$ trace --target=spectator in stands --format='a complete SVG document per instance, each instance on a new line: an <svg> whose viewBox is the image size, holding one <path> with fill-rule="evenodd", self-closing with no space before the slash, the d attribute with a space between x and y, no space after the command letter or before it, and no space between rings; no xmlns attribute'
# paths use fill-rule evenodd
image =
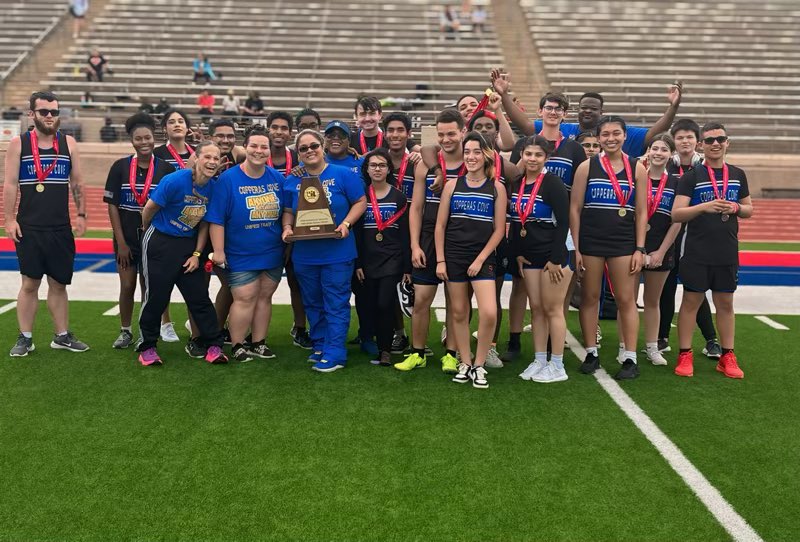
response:
<svg viewBox="0 0 800 542"><path fill-rule="evenodd" d="M255 117L264 116L264 104L259 95L258 91L252 89L249 93L248 98L245 102L243 109L244 116Z"/></svg>
<svg viewBox="0 0 800 542"><path fill-rule="evenodd" d="M142 97L141 103L139 107L139 112L152 115L155 111L154 107L149 101L148 97Z"/></svg>
<svg viewBox="0 0 800 542"><path fill-rule="evenodd" d="M154 113L158 115L162 115L168 111L172 108L165 97L162 97L159 103L154 107Z"/></svg>
<svg viewBox="0 0 800 542"><path fill-rule="evenodd" d="M222 104L222 116L237 117L240 113L240 102L238 97L234 93L234 89L229 89L226 95L223 99Z"/></svg>
<svg viewBox="0 0 800 542"><path fill-rule="evenodd" d="M98 49L93 49L87 61L86 73L87 81L92 82L94 81L99 82L103 82L104 73L114 74L108 62L100 52Z"/></svg>
<svg viewBox="0 0 800 542"><path fill-rule="evenodd" d="M451 7L446 5L442 7L442 12L440 15L440 30L443 38L448 39L453 39L457 38L457 34L460 27L460 22L457 15Z"/></svg>
<svg viewBox="0 0 800 542"><path fill-rule="evenodd" d="M193 72L194 70L193 83L196 84L200 80L205 83L216 80L222 75L220 74L215 74L212 68L209 57L201 52L196 57L193 62Z"/></svg>
<svg viewBox="0 0 800 542"><path fill-rule="evenodd" d="M89 91L85 91L81 98L81 107L84 108L89 108L93 107L93 101L94 103L93 97Z"/></svg>
<svg viewBox="0 0 800 542"><path fill-rule="evenodd" d="M213 115L213 113L215 102L215 98L210 92L208 88L203 89L197 99L197 103L199 107L198 114L203 115Z"/></svg>
<svg viewBox="0 0 800 542"><path fill-rule="evenodd" d="M70 7L69 9L70 13L73 17L73 38L77 38L81 29L83 20L89 8L89 0L70 0Z"/></svg>
<svg viewBox="0 0 800 542"><path fill-rule="evenodd" d="M485 30L485 25L487 18L487 13L483 5L478 5L472 10L471 17L472 29L474 32L481 33Z"/></svg>
<svg viewBox="0 0 800 542"><path fill-rule="evenodd" d="M100 130L100 138L103 143L110 143L118 141L118 136L116 128L112 124L113 120L109 117L105 117L105 124Z"/></svg>

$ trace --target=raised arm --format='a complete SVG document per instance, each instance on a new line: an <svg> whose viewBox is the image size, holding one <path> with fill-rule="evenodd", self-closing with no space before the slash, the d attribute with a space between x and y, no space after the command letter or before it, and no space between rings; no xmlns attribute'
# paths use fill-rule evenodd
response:
<svg viewBox="0 0 800 542"><path fill-rule="evenodd" d="M668 96L668 107L664 114L653 125L647 132L645 136L644 146L647 147L655 136L663 132L667 132L671 127L679 108L682 96L682 81L677 81L669 87Z"/></svg>
<svg viewBox="0 0 800 542"><path fill-rule="evenodd" d="M529 120L527 116L513 101L512 97L508 92L509 88L508 73L504 78L498 69L493 69L490 75L494 89L501 97L502 105L512 122L520 131L529 136L535 134L535 128L533 123Z"/></svg>

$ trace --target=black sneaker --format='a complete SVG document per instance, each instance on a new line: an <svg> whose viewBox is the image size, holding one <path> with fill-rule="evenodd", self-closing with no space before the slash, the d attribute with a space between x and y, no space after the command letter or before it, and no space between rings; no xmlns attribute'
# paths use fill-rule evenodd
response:
<svg viewBox="0 0 800 542"><path fill-rule="evenodd" d="M587 353L584 360L579 369L581 373L586 374L594 374L596 370L600 368L600 363L599 358L596 354Z"/></svg>
<svg viewBox="0 0 800 542"><path fill-rule="evenodd" d="M637 363L630 359L626 359L623 363L621 369L615 374L614 378L617 380L628 380L638 378L639 374L639 369Z"/></svg>
<svg viewBox="0 0 800 542"><path fill-rule="evenodd" d="M207 349L196 342L196 338L191 338L187 343L184 349L187 354L192 358L196 359L200 359L205 357Z"/></svg>
<svg viewBox="0 0 800 542"><path fill-rule="evenodd" d="M222 330L222 335L224 344L226 345L230 345L232 344L231 339L229 328L225 327Z"/></svg>
<svg viewBox="0 0 800 542"><path fill-rule="evenodd" d="M125 329L121 329L119 335L112 345L113 349L125 349L129 347L133 341L133 336L131 331Z"/></svg>
<svg viewBox="0 0 800 542"><path fill-rule="evenodd" d="M395 335L392 342L391 347L391 354L402 354L409 346L409 340L407 336L403 335Z"/></svg>
<svg viewBox="0 0 800 542"><path fill-rule="evenodd" d="M232 347L232 355L233 359L239 362L247 362L252 360L253 358L243 344L238 343Z"/></svg>
<svg viewBox="0 0 800 542"><path fill-rule="evenodd" d="M293 345L294 345L307 350L312 350L313 344L308 333L307 329L299 329L295 328L292 333L293 339Z"/></svg>
<svg viewBox="0 0 800 542"><path fill-rule="evenodd" d="M670 352L671 348L669 344L667 339L658 339L657 344L658 342L658 348L659 352Z"/></svg>
<svg viewBox="0 0 800 542"><path fill-rule="evenodd" d="M707 341L706 346L703 348L702 353L711 359L720 359L722 355L722 351L721 346L715 338L711 340Z"/></svg>
<svg viewBox="0 0 800 542"><path fill-rule="evenodd" d="M517 347L513 347L509 346L505 352L500 356L500 360L505 363L514 361L520 357L521 353L521 349Z"/></svg>
<svg viewBox="0 0 800 542"><path fill-rule="evenodd" d="M264 341L260 341L256 343L247 346L250 353L262 359L274 359L276 356L272 350L266 345Z"/></svg>
<svg viewBox="0 0 800 542"><path fill-rule="evenodd" d="M27 338L21 333L20 333L14 347L11 349L10 354L11 357L23 357L28 355L28 353L34 351L35 347L33 343L32 338Z"/></svg>

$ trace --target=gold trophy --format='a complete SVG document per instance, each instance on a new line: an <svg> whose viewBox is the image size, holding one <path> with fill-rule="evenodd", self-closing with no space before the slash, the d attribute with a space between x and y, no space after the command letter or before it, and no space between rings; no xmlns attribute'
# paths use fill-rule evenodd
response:
<svg viewBox="0 0 800 542"><path fill-rule="evenodd" d="M326 193L318 176L309 176L302 179L298 197L298 204L293 227L293 234L286 237L286 242L332 238L340 238L341 234L337 232Z"/></svg>

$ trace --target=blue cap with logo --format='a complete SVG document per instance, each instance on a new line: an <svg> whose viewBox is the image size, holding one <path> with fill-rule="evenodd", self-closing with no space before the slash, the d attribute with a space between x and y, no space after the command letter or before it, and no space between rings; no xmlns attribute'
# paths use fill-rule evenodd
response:
<svg viewBox="0 0 800 542"><path fill-rule="evenodd" d="M346 137L350 137L351 133L350 129L347 123L337 120L333 120L327 124L323 133L327 134L333 129L337 128L343 131Z"/></svg>

